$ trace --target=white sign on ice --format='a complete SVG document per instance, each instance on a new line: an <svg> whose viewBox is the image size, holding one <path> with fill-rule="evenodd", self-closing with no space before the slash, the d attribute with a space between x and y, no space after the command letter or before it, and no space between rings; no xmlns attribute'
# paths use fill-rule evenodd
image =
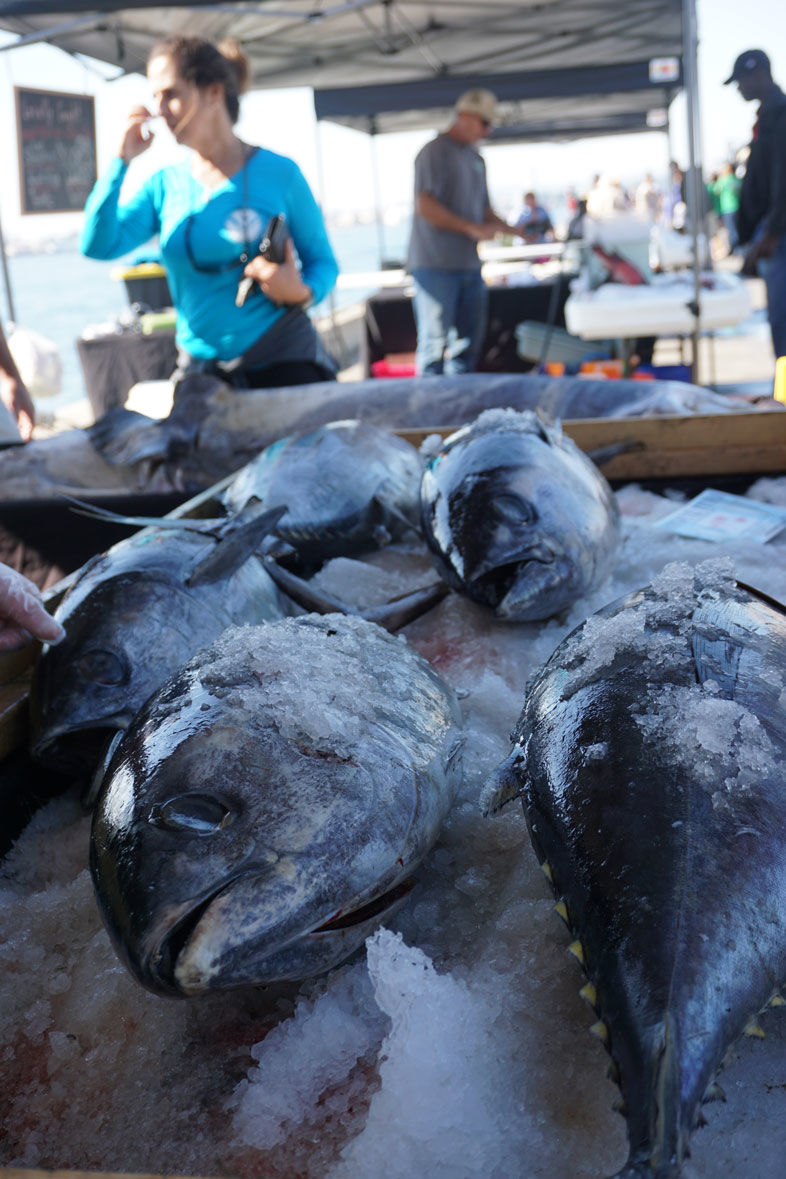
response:
<svg viewBox="0 0 786 1179"><path fill-rule="evenodd" d="M657 522L658 526L680 535L713 541L719 541L739 538L764 543L770 540L786 526L786 510L758 501L711 489L703 491L693 500Z"/></svg>

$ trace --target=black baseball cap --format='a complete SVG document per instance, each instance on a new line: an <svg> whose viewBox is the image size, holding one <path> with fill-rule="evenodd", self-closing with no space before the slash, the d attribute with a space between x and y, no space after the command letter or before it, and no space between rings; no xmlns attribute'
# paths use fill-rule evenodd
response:
<svg viewBox="0 0 786 1179"><path fill-rule="evenodd" d="M769 74L771 70L770 61L766 53L759 49L751 49L740 54L735 61L731 75L725 80L724 84L729 84L762 67L766 69Z"/></svg>

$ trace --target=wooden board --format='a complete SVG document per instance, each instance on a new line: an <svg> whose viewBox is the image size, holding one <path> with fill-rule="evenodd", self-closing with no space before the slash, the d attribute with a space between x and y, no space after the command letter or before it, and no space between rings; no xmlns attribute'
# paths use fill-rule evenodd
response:
<svg viewBox="0 0 786 1179"><path fill-rule="evenodd" d="M786 474L786 411L754 411L740 414L566 420L562 424L563 431L585 452L590 453L620 444L631 448L601 465L604 474L608 479L638 480L658 478L676 478L749 474ZM436 434L445 437L459 427L435 427L395 431L418 447L426 437Z"/></svg>

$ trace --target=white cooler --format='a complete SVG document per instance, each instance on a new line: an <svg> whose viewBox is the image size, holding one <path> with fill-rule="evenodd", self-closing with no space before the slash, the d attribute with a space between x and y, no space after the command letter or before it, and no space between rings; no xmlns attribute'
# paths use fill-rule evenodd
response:
<svg viewBox="0 0 786 1179"><path fill-rule="evenodd" d="M584 339L619 339L649 336L688 335L694 331L694 320L688 306L694 299L694 280L692 274L684 273L679 276L671 274L653 275L650 283L636 286L609 282L594 290L578 291L568 297L564 310L566 326L569 332ZM709 272L700 277L713 285L701 288L699 298L701 331L736 325L751 314L751 303L746 283L737 275Z"/></svg>

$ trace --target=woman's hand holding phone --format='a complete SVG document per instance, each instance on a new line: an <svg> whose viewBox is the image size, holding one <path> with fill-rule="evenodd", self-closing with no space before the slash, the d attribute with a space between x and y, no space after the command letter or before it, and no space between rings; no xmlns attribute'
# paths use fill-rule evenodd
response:
<svg viewBox="0 0 786 1179"><path fill-rule="evenodd" d="M149 129L149 122L153 117L148 109L143 106L136 106L131 109L119 148L118 154L126 164L150 148L155 134Z"/></svg>

